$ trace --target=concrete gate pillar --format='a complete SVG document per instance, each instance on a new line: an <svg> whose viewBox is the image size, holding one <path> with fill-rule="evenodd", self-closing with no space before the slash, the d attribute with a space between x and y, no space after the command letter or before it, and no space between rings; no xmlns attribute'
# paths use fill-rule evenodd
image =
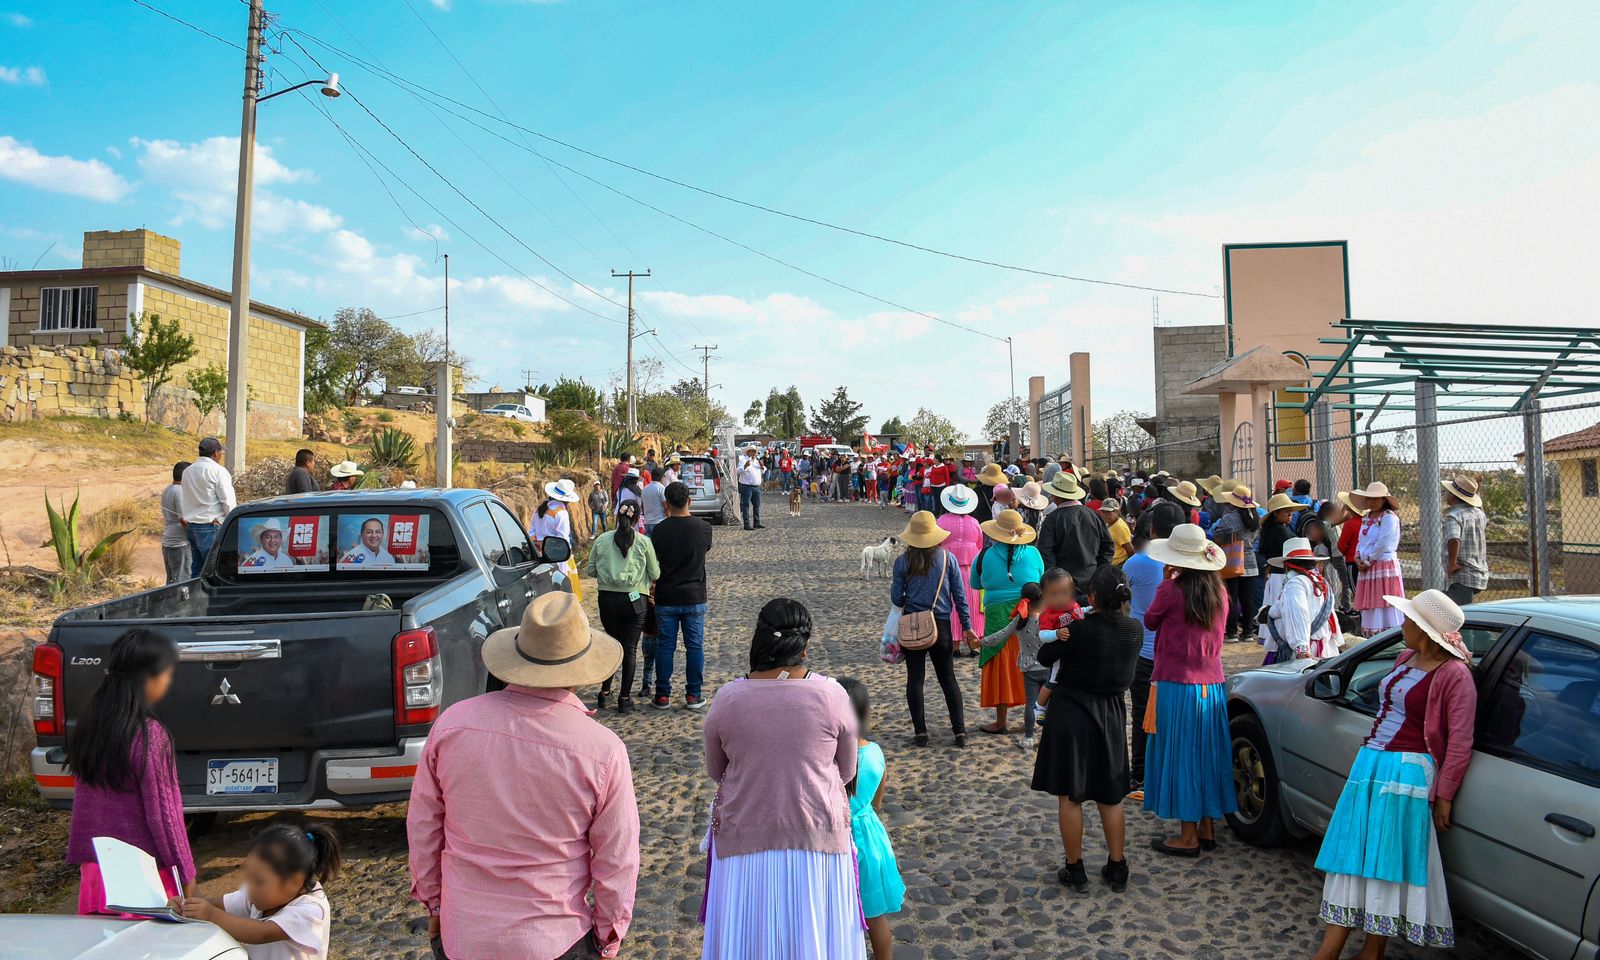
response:
<svg viewBox="0 0 1600 960"><path fill-rule="evenodd" d="M1092 424L1090 354L1086 352L1074 352L1069 357L1070 408L1071 412L1072 434L1067 445L1073 464L1081 466L1086 465L1090 450L1090 440Z"/></svg>
<svg viewBox="0 0 1600 960"><path fill-rule="evenodd" d="M1030 457L1037 458L1043 455L1043 442L1040 409L1045 388L1044 376L1033 376L1028 379L1028 389Z"/></svg>

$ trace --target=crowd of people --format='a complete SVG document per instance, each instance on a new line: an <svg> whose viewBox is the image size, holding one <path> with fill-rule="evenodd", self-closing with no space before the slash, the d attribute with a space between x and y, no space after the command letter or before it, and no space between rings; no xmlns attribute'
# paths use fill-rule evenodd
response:
<svg viewBox="0 0 1600 960"><path fill-rule="evenodd" d="M781 454L778 483L811 491L819 466L831 477L828 498L849 500L858 475L864 500L908 504L877 659L903 667L913 747L932 747L923 696L930 661L958 750L969 744L957 658L978 659L982 735L1011 735L1011 710L1023 710L1020 746L1033 755L1032 789L1056 797L1063 861L1056 877L1073 892L1087 890L1083 804L1096 805L1108 858L1097 874L1113 893L1130 884L1125 806L1136 803L1174 827L1149 845L1156 855L1193 859L1217 851L1216 824L1236 808L1222 658L1225 643L1259 641L1265 662L1334 656L1349 636L1401 627L1406 649L1380 684L1379 712L1352 768L1316 864L1327 875L1317 915L1327 927L1316 960L1336 960L1353 930L1366 932L1361 958L1380 958L1391 936L1434 947L1454 942L1437 841L1471 756L1476 697L1459 609L1487 585L1483 508L1471 477L1445 481L1448 588L1407 597L1397 556L1402 503L1381 483L1316 499L1308 482L1279 481L1260 502L1248 485L1225 479L1087 472L1067 460L987 465L868 458L848 467ZM407 818L413 897L424 905L436 957L615 957L629 929L640 866L640 825L628 753L617 733L593 720L597 710L631 711L634 692L669 710L678 633L684 634L687 710L704 710L704 766L716 789L704 838L703 959L740 958L892 958L892 918L907 894L881 808L889 756L874 740L866 685L809 669L812 613L794 598L768 601L752 625L747 671L706 699L703 650L711 528L688 514L688 487L652 455L645 464L621 463L593 512L601 519L584 569L595 581L601 629L591 626L578 595L546 593L483 644L483 663L506 687L451 706L433 727L417 771ZM67 860L80 867L80 912L108 910L89 838L113 835L152 854L177 911L222 925L258 957L325 958L332 910L323 885L338 872L339 842L324 828L274 827L258 836L245 857L240 891L218 899L196 898L171 742L151 710L169 690L178 653L169 640L135 629L116 641L102 686L69 740L68 759L79 784ZM548 485L534 535L572 537L561 516L580 494L565 481ZM210 473L191 491L192 466L175 477L183 520L224 497ZM766 463L748 450L740 487L765 485ZM592 711L575 691L600 686Z"/></svg>

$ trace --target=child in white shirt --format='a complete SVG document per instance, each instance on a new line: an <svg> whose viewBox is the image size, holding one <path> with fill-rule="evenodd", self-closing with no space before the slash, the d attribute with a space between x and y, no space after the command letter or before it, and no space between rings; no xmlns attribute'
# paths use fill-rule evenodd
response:
<svg viewBox="0 0 1600 960"><path fill-rule="evenodd" d="M241 888L218 899L191 897L176 905L186 917L214 923L245 947L249 960L328 960L331 910L322 885L338 873L341 856L338 840L332 829L321 823L308 828L276 823L257 834L244 861Z"/></svg>

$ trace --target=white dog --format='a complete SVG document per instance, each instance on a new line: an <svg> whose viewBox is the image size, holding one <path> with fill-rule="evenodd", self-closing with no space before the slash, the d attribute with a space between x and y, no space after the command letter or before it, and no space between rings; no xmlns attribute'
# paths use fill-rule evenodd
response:
<svg viewBox="0 0 1600 960"><path fill-rule="evenodd" d="M872 576L885 577L891 576L897 541L892 535L875 545L866 547L861 552L860 578Z"/></svg>

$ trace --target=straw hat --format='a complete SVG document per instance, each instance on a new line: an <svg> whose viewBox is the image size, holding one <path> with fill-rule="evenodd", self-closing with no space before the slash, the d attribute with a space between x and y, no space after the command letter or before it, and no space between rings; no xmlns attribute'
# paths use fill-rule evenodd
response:
<svg viewBox="0 0 1600 960"><path fill-rule="evenodd" d="M1214 474L1198 481L1197 485L1209 494L1214 493L1215 489L1223 483L1223 478L1218 475Z"/></svg>
<svg viewBox="0 0 1600 960"><path fill-rule="evenodd" d="M1368 501L1379 500L1385 500L1389 509L1398 511L1399 507L1398 499L1392 495L1386 485L1379 481L1374 481L1364 490L1350 491L1350 497L1358 502L1365 504L1368 510L1373 505Z"/></svg>
<svg viewBox="0 0 1600 960"><path fill-rule="evenodd" d="M1012 504L1020 492L1020 488L1014 488L1007 483L1003 483L994 485L993 492L993 502L997 504Z"/></svg>
<svg viewBox="0 0 1600 960"><path fill-rule="evenodd" d="M1441 482L1446 492L1472 506L1482 508L1482 503L1478 483L1470 477L1459 476Z"/></svg>
<svg viewBox="0 0 1600 960"><path fill-rule="evenodd" d="M1434 588L1419 593L1412 599L1396 596L1384 595L1384 600L1423 630L1446 651L1461 660L1471 663L1471 653L1459 633L1464 623L1464 614L1460 607L1444 593Z"/></svg>
<svg viewBox="0 0 1600 960"><path fill-rule="evenodd" d="M1078 482L1076 476L1068 470L1061 470L1049 482L1042 487L1042 491L1051 496L1067 500L1080 501L1086 496L1085 492Z"/></svg>
<svg viewBox="0 0 1600 960"><path fill-rule="evenodd" d="M578 501L579 497L574 484L570 479L563 478L556 481L548 482L543 485L544 491L547 497L563 502L574 503Z"/></svg>
<svg viewBox="0 0 1600 960"><path fill-rule="evenodd" d="M283 536L286 530L281 520L275 516L259 524L252 530L251 535L256 545L260 547L263 534L267 532L275 532Z"/></svg>
<svg viewBox="0 0 1600 960"><path fill-rule="evenodd" d="M1205 533L1197 524L1180 524L1174 528L1170 537L1151 541L1147 548L1147 555L1165 565L1205 571L1216 571L1226 565L1226 555L1222 549L1207 539Z"/></svg>
<svg viewBox="0 0 1600 960"><path fill-rule="evenodd" d="M1169 488L1173 496L1177 499L1192 506L1198 507L1201 502L1195 484L1189 481L1180 481Z"/></svg>
<svg viewBox="0 0 1600 960"><path fill-rule="evenodd" d="M482 645L482 658L489 673L508 684L545 688L573 687L600 682L611 676L622 661L623 651L620 643L603 632L591 627L579 600L570 593L560 591L543 594L528 605L519 625L493 632Z"/></svg>
<svg viewBox="0 0 1600 960"><path fill-rule="evenodd" d="M1308 539L1303 537L1295 537L1286 539L1281 556L1268 558L1267 563L1274 567L1283 567L1288 560L1315 562L1322 562L1329 561L1330 557L1315 554Z"/></svg>
<svg viewBox="0 0 1600 960"><path fill-rule="evenodd" d="M950 536L949 531L939 527L932 512L923 509L914 514L897 538L910 547L925 548L937 546Z"/></svg>
<svg viewBox="0 0 1600 960"><path fill-rule="evenodd" d="M946 487L940 497L942 504L947 512L960 515L970 514L975 510L978 504L978 498L972 489L962 484L953 484Z"/></svg>
<svg viewBox="0 0 1600 960"><path fill-rule="evenodd" d="M349 460L345 460L336 464L330 468L330 475L336 478L344 478L363 475L363 472L354 461Z"/></svg>
<svg viewBox="0 0 1600 960"><path fill-rule="evenodd" d="M1016 499L1025 507L1035 510L1045 510L1049 504L1048 498L1043 492L1043 488L1038 482L1030 480L1017 490Z"/></svg>
<svg viewBox="0 0 1600 960"><path fill-rule="evenodd" d="M1367 508L1359 506L1352 500L1352 493L1348 492L1339 492L1335 497L1344 507L1357 516L1365 516L1368 512Z"/></svg>
<svg viewBox="0 0 1600 960"><path fill-rule="evenodd" d="M1006 475L1004 470L998 463L990 462L979 472L977 479L981 483L992 486L1006 482Z"/></svg>
<svg viewBox="0 0 1600 960"><path fill-rule="evenodd" d="M1296 511L1305 510L1307 506L1294 500L1287 494L1279 492L1274 494L1263 507L1269 515L1283 509L1291 509Z"/></svg>
<svg viewBox="0 0 1600 960"><path fill-rule="evenodd" d="M1229 488L1222 489L1214 494L1214 498L1220 502L1236 507L1249 508L1257 506L1249 487L1242 484L1237 484Z"/></svg>
<svg viewBox="0 0 1600 960"><path fill-rule="evenodd" d="M1016 545L1028 544L1036 539L1036 531L1025 522L1016 510L1007 509L1000 511L995 518L980 525L983 532L991 539L998 543Z"/></svg>

